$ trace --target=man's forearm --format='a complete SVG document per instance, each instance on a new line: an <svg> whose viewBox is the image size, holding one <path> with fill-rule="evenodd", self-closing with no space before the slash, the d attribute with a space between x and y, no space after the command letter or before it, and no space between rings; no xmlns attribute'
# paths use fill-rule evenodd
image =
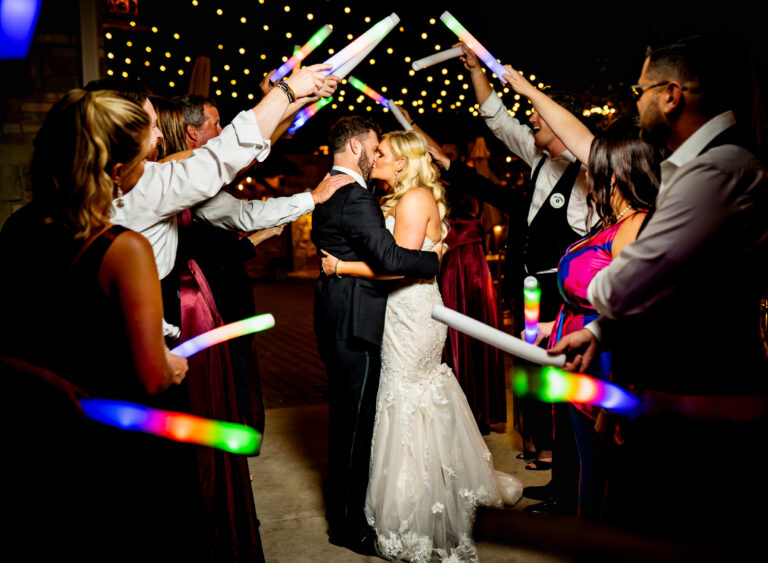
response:
<svg viewBox="0 0 768 563"><path fill-rule="evenodd" d="M479 68L470 72L471 78L475 93L477 102L480 106L484 103L492 93L492 88L490 85L482 68Z"/></svg>

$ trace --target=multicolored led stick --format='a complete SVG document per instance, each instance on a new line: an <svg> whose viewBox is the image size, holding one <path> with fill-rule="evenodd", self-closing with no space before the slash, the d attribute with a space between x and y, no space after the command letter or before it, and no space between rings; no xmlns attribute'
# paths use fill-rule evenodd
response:
<svg viewBox="0 0 768 563"><path fill-rule="evenodd" d="M621 411L627 411L635 409L640 403L638 398L622 388L611 383L599 380L583 374L575 373L569 373L554 367L542 368L517 368L512 379L512 390L518 396L532 396L544 402L567 402L597 405L606 409Z"/></svg>
<svg viewBox="0 0 768 563"><path fill-rule="evenodd" d="M565 366L566 356L562 354L555 356L548 355L545 350L527 343L510 335L472 318L440 305L433 305L432 318L445 324L459 331L516 356L541 365L561 367Z"/></svg>
<svg viewBox="0 0 768 563"><path fill-rule="evenodd" d="M541 293L537 279L532 276L527 276L524 281L524 287L523 291L524 299L524 310L525 326L524 333L526 342L532 344L536 340L538 333L538 327L540 308L540 301Z"/></svg>
<svg viewBox="0 0 768 563"><path fill-rule="evenodd" d="M280 80L285 76L304 59L329 36L332 31L331 26L326 24L321 28L300 48L284 63L274 72L270 80L274 83Z"/></svg>
<svg viewBox="0 0 768 563"><path fill-rule="evenodd" d="M406 130L412 130L413 128L402 113L397 105L394 101L386 98L355 77L350 76L347 81L354 87L380 104L390 109L395 117Z"/></svg>
<svg viewBox="0 0 768 563"><path fill-rule="evenodd" d="M323 72L343 78L353 70L381 41L398 24L400 19L395 12L381 20L364 33L354 40L346 47L325 61L325 64L332 64L331 70Z"/></svg>
<svg viewBox="0 0 768 563"><path fill-rule="evenodd" d="M414 71L418 71L438 63L454 58L462 56L464 51L459 47L448 49L418 60L412 63L412 68Z"/></svg>
<svg viewBox="0 0 768 563"><path fill-rule="evenodd" d="M212 447L233 453L251 455L258 453L261 441L261 434L251 427L239 424L217 421L181 413L156 409L130 402L108 399L84 398L79 401L81 407L87 418L125 430L149 433L176 441Z"/></svg>
<svg viewBox="0 0 768 563"><path fill-rule="evenodd" d="M446 10L440 17L441 21L452 31L456 34L461 41L478 56L488 68L490 68L503 83L507 83L503 76L507 71L474 36L473 36Z"/></svg>
<svg viewBox="0 0 768 563"><path fill-rule="evenodd" d="M262 314L216 328L192 338L186 341L172 349L171 353L187 358L196 353L206 348L237 337L268 329L274 326L275 322L274 317L270 314Z"/></svg>
<svg viewBox="0 0 768 563"><path fill-rule="evenodd" d="M292 134L300 128L321 109L331 102L334 98L322 98L298 112L287 132Z"/></svg>

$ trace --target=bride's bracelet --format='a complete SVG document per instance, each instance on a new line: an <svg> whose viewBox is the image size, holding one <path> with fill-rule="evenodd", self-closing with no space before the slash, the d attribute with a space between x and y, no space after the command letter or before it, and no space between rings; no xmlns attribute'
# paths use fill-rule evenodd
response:
<svg viewBox="0 0 768 563"><path fill-rule="evenodd" d="M338 272L338 265L343 261L339 259L336 263L334 268L334 272L337 277L340 278L343 276Z"/></svg>

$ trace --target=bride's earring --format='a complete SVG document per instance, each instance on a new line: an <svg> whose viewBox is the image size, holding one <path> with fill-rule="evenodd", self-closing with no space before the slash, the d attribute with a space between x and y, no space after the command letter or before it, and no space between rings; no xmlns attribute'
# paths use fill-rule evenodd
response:
<svg viewBox="0 0 768 563"><path fill-rule="evenodd" d="M122 189L120 185L116 185L116 200L115 204L118 208L122 208L124 206L124 202L122 198L123 197L123 193Z"/></svg>
<svg viewBox="0 0 768 563"><path fill-rule="evenodd" d="M395 181L397 181L398 176L399 172L399 170L395 169L395 174L394 172L395 177Z"/></svg>

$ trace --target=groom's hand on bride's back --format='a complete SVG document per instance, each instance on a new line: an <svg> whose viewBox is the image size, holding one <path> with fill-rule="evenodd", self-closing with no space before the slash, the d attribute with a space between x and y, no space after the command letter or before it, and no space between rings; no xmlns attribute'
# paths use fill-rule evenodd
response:
<svg viewBox="0 0 768 563"><path fill-rule="evenodd" d="M340 188L355 181L352 177L344 174L340 174L333 176L326 174L322 181L310 192L312 196L313 201L316 206L325 202Z"/></svg>

